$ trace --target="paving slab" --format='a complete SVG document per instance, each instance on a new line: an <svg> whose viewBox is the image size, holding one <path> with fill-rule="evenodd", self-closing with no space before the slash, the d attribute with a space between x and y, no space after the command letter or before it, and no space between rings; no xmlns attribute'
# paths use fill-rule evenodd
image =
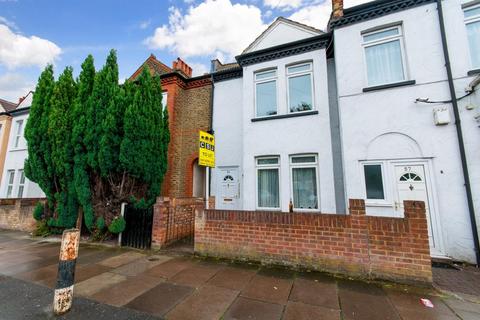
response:
<svg viewBox="0 0 480 320"><path fill-rule="evenodd" d="M374 285L356 281L342 280L338 282L338 293L340 300L341 309L345 320L401 320L397 312L390 303L382 289Z"/></svg>
<svg viewBox="0 0 480 320"><path fill-rule="evenodd" d="M106 272L76 284L74 290L75 294L86 297L91 296L96 293L102 290L110 287L114 285L127 279L125 276L113 273Z"/></svg>
<svg viewBox="0 0 480 320"><path fill-rule="evenodd" d="M220 319L227 309L235 299L240 292L228 289L207 285L196 291L173 309L165 317L170 320L207 320Z"/></svg>
<svg viewBox="0 0 480 320"><path fill-rule="evenodd" d="M464 311L476 313L480 314L480 304L462 300L451 297L443 299L443 300L450 308L456 311ZM480 320L480 315L479 318Z"/></svg>
<svg viewBox="0 0 480 320"><path fill-rule="evenodd" d="M203 265L197 264L192 266L181 271L168 280L171 282L183 285L194 287L199 287L213 277L222 267L218 265Z"/></svg>
<svg viewBox="0 0 480 320"><path fill-rule="evenodd" d="M172 309L194 291L191 287L183 286L165 282L160 284L139 296L129 303L125 305L127 307L161 317Z"/></svg>
<svg viewBox="0 0 480 320"><path fill-rule="evenodd" d="M101 274L112 270L112 268L97 264L89 264L87 265L82 265L76 266L75 275L75 283L77 284L91 278Z"/></svg>
<svg viewBox="0 0 480 320"><path fill-rule="evenodd" d="M384 289L391 303L395 308L403 319L418 319L431 320L442 319L448 320L459 319L440 298L424 295L426 296L420 296L415 294L402 292L390 289ZM429 299L433 304L435 308L430 308L423 305L420 300L422 298Z"/></svg>
<svg viewBox="0 0 480 320"><path fill-rule="evenodd" d="M233 267L225 267L217 272L208 282L209 284L230 289L235 290L243 290L244 288L255 274L256 274L256 270L248 269Z"/></svg>
<svg viewBox="0 0 480 320"><path fill-rule="evenodd" d="M284 306L276 304L245 298L239 296L230 307L222 319L227 320L277 320L281 319L284 307Z"/></svg>
<svg viewBox="0 0 480 320"><path fill-rule="evenodd" d="M185 269L193 266L198 262L192 259L182 258L176 258L160 264L152 268L145 272L146 275L155 277L159 277L163 278L168 279Z"/></svg>
<svg viewBox="0 0 480 320"><path fill-rule="evenodd" d="M163 279L150 277L143 275L139 275L141 276L130 277L126 280L118 283L112 286L102 290L92 295L91 298L102 303L104 303L115 306L122 306L129 303L136 298L149 290L153 288L163 281Z"/></svg>
<svg viewBox="0 0 480 320"><path fill-rule="evenodd" d="M51 265L23 273L15 274L15 278L21 279L23 280L36 282L37 281L43 280L49 278L56 277L57 275L58 268L58 264L54 264L52 265Z"/></svg>
<svg viewBox="0 0 480 320"><path fill-rule="evenodd" d="M283 320L315 319L316 320L341 320L340 310L336 309L331 309L318 306L315 306L298 302L289 301L286 307L284 315Z"/></svg>
<svg viewBox="0 0 480 320"><path fill-rule="evenodd" d="M116 268L121 266L138 259L145 257L145 254L144 254L137 252L125 252L125 253L114 256L101 261L98 264L109 267Z"/></svg>
<svg viewBox="0 0 480 320"><path fill-rule="evenodd" d="M250 281L242 291L241 296L248 298L260 300L262 301L284 305L286 304L292 287L293 281L292 279L284 279L256 274Z"/></svg>
<svg viewBox="0 0 480 320"><path fill-rule="evenodd" d="M320 277L316 278L296 278L293 285L289 300L312 305L320 306L332 309L339 309L339 304L338 299L336 282L331 279L327 279L324 277Z"/></svg>
<svg viewBox="0 0 480 320"><path fill-rule="evenodd" d="M139 259L117 268L112 270L112 272L120 274L127 276L134 276L143 273L153 267L160 264L172 259L171 257L163 255L152 255L154 256L149 256Z"/></svg>
<svg viewBox="0 0 480 320"><path fill-rule="evenodd" d="M37 259L17 264L4 268L0 272L6 275L11 276L18 274L24 273L45 267L53 265L58 264L59 260L58 255L54 256L46 257L41 259Z"/></svg>

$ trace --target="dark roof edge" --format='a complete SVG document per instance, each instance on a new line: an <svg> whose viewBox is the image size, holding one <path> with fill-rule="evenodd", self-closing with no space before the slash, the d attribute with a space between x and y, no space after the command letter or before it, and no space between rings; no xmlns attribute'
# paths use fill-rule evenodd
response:
<svg viewBox="0 0 480 320"><path fill-rule="evenodd" d="M419 6L435 2L435 0L376 0L345 9L343 17L331 20L329 23L329 30L339 27L351 24L376 18L377 17L384 16L396 12Z"/></svg>
<svg viewBox="0 0 480 320"><path fill-rule="evenodd" d="M276 59L293 55L318 49L325 48L328 44L332 33L326 33L320 35L307 38L292 42L287 43L252 52L242 54L235 57L238 63L243 66Z"/></svg>
<svg viewBox="0 0 480 320"><path fill-rule="evenodd" d="M26 107L20 108L18 108L7 113L10 114L12 116L17 115L21 115L29 112L30 106Z"/></svg>
<svg viewBox="0 0 480 320"><path fill-rule="evenodd" d="M203 75L192 77L184 77L186 76L182 73L177 71L172 71L174 72L167 73L160 75L160 78L166 78L174 76L176 76L180 78L185 82L187 83L193 81L206 79L211 77L211 73L207 73Z"/></svg>
<svg viewBox="0 0 480 320"><path fill-rule="evenodd" d="M218 82L232 79L239 78L243 77L243 68L241 67L235 67L237 68L232 68L215 72L213 73L212 74L214 82Z"/></svg>

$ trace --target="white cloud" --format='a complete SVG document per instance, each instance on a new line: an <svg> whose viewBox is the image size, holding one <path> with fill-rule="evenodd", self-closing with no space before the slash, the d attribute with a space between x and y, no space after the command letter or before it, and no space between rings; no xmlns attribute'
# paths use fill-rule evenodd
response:
<svg viewBox="0 0 480 320"><path fill-rule="evenodd" d="M211 69L204 64L203 63L187 62L187 63L192 69L192 76L199 76L209 72L210 70Z"/></svg>
<svg viewBox="0 0 480 320"><path fill-rule="evenodd" d="M327 0L320 4L305 6L291 15L289 18L295 21L297 21L323 30L326 29L328 21L330 17L332 7L331 4L331 0ZM344 0L344 7L346 8L361 4L372 0Z"/></svg>
<svg viewBox="0 0 480 320"><path fill-rule="evenodd" d="M291 10L299 7L303 4L304 0L264 0L264 6L276 9L280 9Z"/></svg>
<svg viewBox="0 0 480 320"><path fill-rule="evenodd" d="M6 25L8 27L14 30L18 30L18 28L16 24L12 21L11 21L4 17L0 16L0 24Z"/></svg>
<svg viewBox="0 0 480 320"><path fill-rule="evenodd" d="M33 36L27 37L23 35L15 33L5 24L0 24L0 63L9 69L13 69L22 66L36 66L43 67L48 63L52 62L61 54L62 50L54 43L48 40Z"/></svg>
<svg viewBox="0 0 480 320"><path fill-rule="evenodd" d="M160 26L156 29L154 35L145 40L145 44L152 49L169 49L182 57L205 56L225 56L229 59L240 53L246 47L266 28L262 20L262 13L260 9L252 5L242 4L232 4L230 0L208 0L196 6L191 6L184 16L178 8L170 8L169 24Z"/></svg>
<svg viewBox="0 0 480 320"><path fill-rule="evenodd" d="M151 22L151 20L144 20L146 21L142 21L139 26L139 28L143 30L144 29L148 28L150 26Z"/></svg>
<svg viewBox="0 0 480 320"><path fill-rule="evenodd" d="M24 96L30 91L34 89L35 84L31 81L30 81L20 74L16 73L7 73L0 76L0 98L5 99L12 102L18 102L19 98Z"/></svg>

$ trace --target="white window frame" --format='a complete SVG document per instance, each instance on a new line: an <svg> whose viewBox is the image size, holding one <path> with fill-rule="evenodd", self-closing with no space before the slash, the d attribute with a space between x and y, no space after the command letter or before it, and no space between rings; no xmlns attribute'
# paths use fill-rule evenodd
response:
<svg viewBox="0 0 480 320"><path fill-rule="evenodd" d="M15 183L15 171L14 169L10 169L6 171L7 175L6 176L6 195L5 193L6 198L12 198L13 193L14 195ZM11 179L9 178L12 177ZM13 177L12 175L13 173Z"/></svg>
<svg viewBox="0 0 480 320"><path fill-rule="evenodd" d="M309 112L315 110L315 101L314 86L313 61L304 61L306 62L301 62L287 65L285 68L286 77L287 97L287 113L296 113ZM311 83L311 95L312 107L310 110L296 111L291 111L290 100L290 84L289 79L297 77L304 75L310 75ZM307 71L289 72L289 68L302 66L305 65L309 65L310 68Z"/></svg>
<svg viewBox="0 0 480 320"><path fill-rule="evenodd" d="M473 60L471 54L471 45L468 38L467 31L467 25L473 23L480 23L480 14L476 15L468 18L464 16L465 30L468 46L469 46L468 51L469 56L470 60L470 64L473 69L480 69L480 65L476 66L473 65ZM480 8L480 4L474 4L476 5L471 5L464 7L463 8L463 15L467 11Z"/></svg>
<svg viewBox="0 0 480 320"><path fill-rule="evenodd" d="M19 119L15 121L15 133L13 141L13 149L21 149L21 140L23 136L24 131L25 119Z"/></svg>
<svg viewBox="0 0 480 320"><path fill-rule="evenodd" d="M265 69L253 72L254 82L254 118L260 118L271 117L279 115L279 101L278 96L279 98L278 87L278 72L277 68L268 68L270 69ZM258 84L271 82L274 81L275 83L276 108L276 114L274 115L265 115L259 116L257 113L257 86ZM257 75L259 75L271 72L273 71L275 72L275 76L263 79L257 80Z"/></svg>
<svg viewBox="0 0 480 320"><path fill-rule="evenodd" d="M163 111L166 107L167 109L168 101L168 91L163 91L162 94L162 109Z"/></svg>
<svg viewBox="0 0 480 320"><path fill-rule="evenodd" d="M390 185L387 179L387 163L384 161L363 161L360 163L361 175L362 185L364 197L366 204L373 206L377 205L378 206L383 206L390 205L391 203L388 190L386 185ZM383 189L384 199L368 199L367 196L366 186L365 171L364 167L368 165L380 165L381 169L382 177L382 183Z"/></svg>
<svg viewBox="0 0 480 320"><path fill-rule="evenodd" d="M259 156L255 157L255 184L256 182L255 191L255 205L257 210L272 211L281 211L281 205L282 201L281 196L281 171L280 160L281 162L280 156ZM259 207L259 200L258 196L259 192L258 177L258 171L264 169L277 169L278 173L278 192L279 202L278 207ZM267 159L277 159L277 164L259 164L257 160L264 160Z"/></svg>
<svg viewBox="0 0 480 320"><path fill-rule="evenodd" d="M319 181L318 158L318 154L294 154L290 155L289 159L290 171L290 190L291 200L293 205L294 211L301 212L320 212L320 188ZM317 201L317 208L296 208L294 201L293 178L293 168L314 168L315 170ZM315 157L315 161L313 162L297 163L293 163L293 158L297 157Z"/></svg>
<svg viewBox="0 0 480 320"><path fill-rule="evenodd" d="M18 183L16 189L17 198L23 198L24 196L25 191L26 179L25 174L23 169L19 169L18 171L17 169ZM20 189L22 186L22 193L20 196ZM23 181L22 183L22 179L23 177Z"/></svg>
<svg viewBox="0 0 480 320"><path fill-rule="evenodd" d="M375 30L361 32L364 61L365 76L367 87L373 87L398 83L406 81L409 79L405 49L403 28L401 23L392 26L381 28L375 28ZM372 84L369 83L368 70L366 48L373 46L387 43L392 42L398 40L400 44L403 72L403 79L395 82ZM398 34L379 39L368 41L364 40L365 36L369 36L375 34L391 30L398 29Z"/></svg>

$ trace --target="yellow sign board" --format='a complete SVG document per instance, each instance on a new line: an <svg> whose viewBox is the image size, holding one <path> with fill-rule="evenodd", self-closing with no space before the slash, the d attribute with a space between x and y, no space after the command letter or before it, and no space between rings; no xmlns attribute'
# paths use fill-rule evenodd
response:
<svg viewBox="0 0 480 320"><path fill-rule="evenodd" d="M199 165L209 167L215 167L215 142L214 135L208 133L200 130L199 135Z"/></svg>

